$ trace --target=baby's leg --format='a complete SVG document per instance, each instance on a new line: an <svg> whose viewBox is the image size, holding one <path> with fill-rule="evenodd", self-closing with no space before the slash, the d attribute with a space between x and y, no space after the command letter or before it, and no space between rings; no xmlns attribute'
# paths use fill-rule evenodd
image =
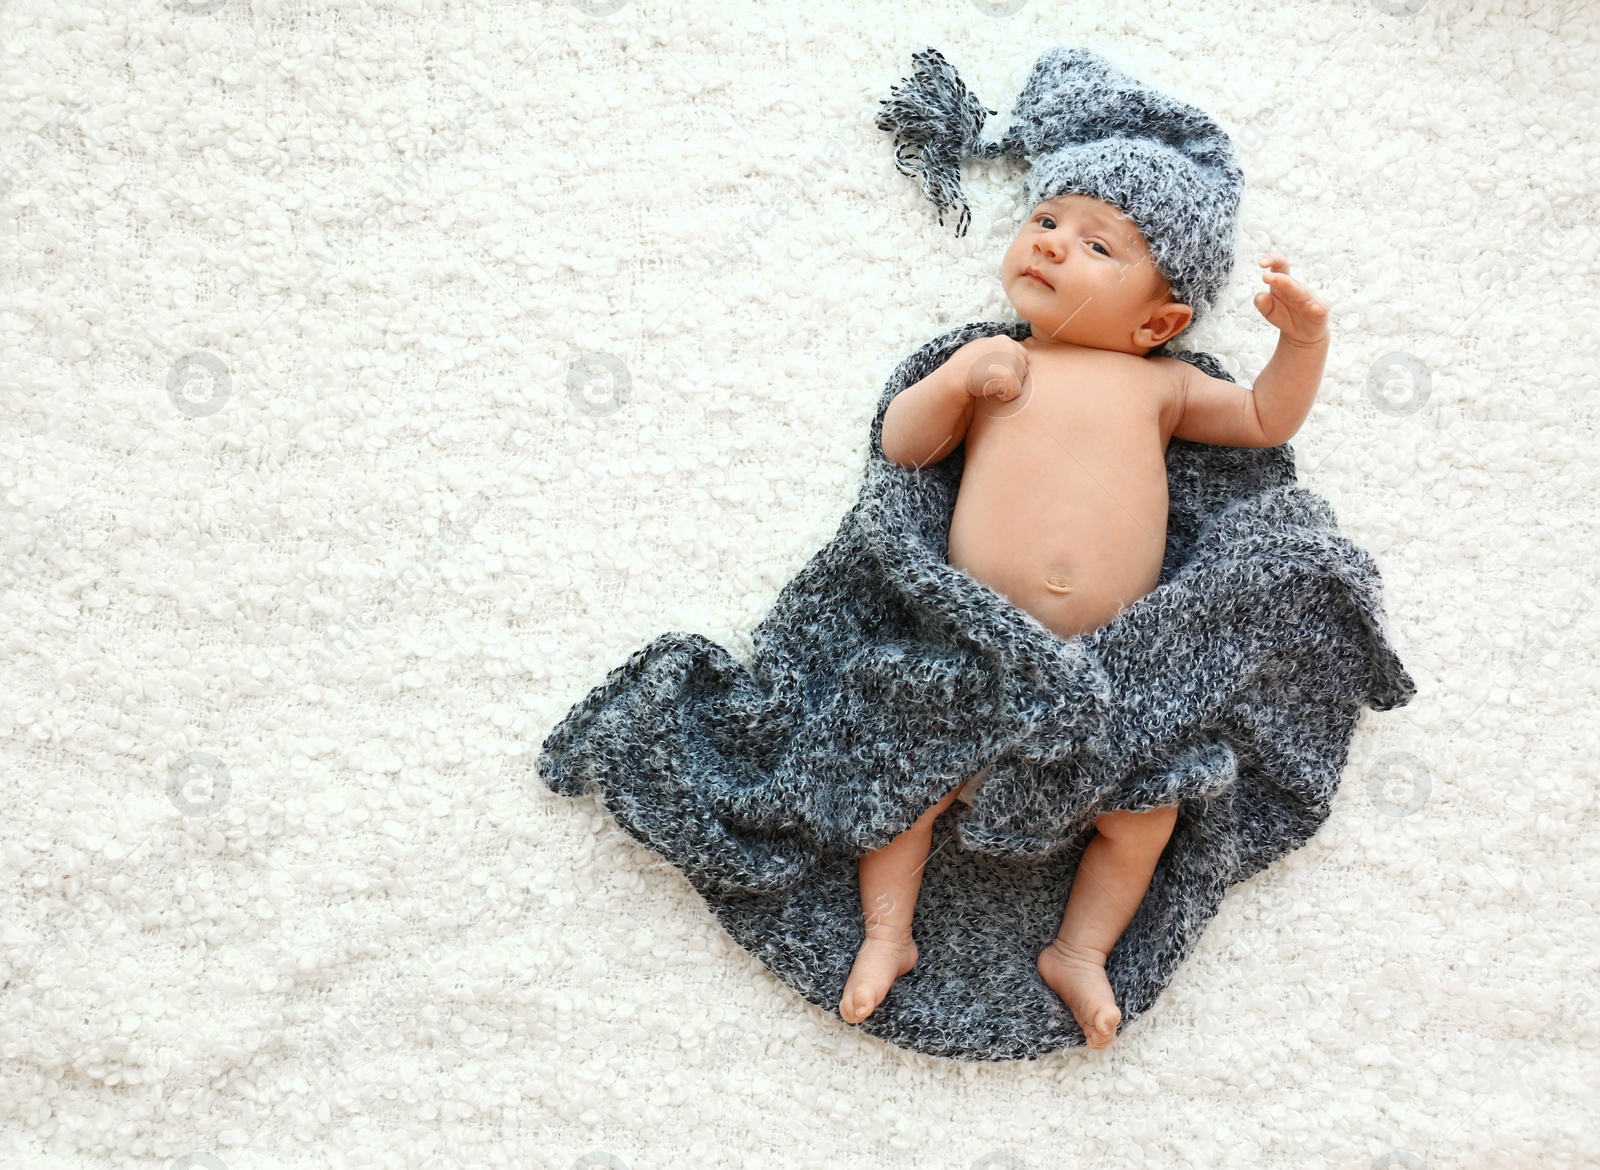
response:
<svg viewBox="0 0 1600 1170"><path fill-rule="evenodd" d="M1176 804L1140 813L1120 811L1103 814L1095 820L1096 833L1081 858L1058 935L1036 961L1041 976L1069 1007L1084 1033L1089 1047L1097 1049L1110 1045L1122 1017L1104 969L1107 955L1128 925L1147 890L1156 865L1176 823Z"/></svg>
<svg viewBox="0 0 1600 1170"><path fill-rule="evenodd" d="M961 789L957 788L922 815L913 825L884 847L859 859L859 878L866 936L848 976L839 1007L841 1018L855 1024L869 1016L883 999L895 979L912 969L918 956L911 930L914 912L931 843L933 822L950 806Z"/></svg>

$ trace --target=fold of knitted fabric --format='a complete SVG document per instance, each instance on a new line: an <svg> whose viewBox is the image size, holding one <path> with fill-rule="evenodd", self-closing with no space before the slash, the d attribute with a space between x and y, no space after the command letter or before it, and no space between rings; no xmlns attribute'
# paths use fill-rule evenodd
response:
<svg viewBox="0 0 1600 1170"><path fill-rule="evenodd" d="M928 1054L967 1060L1029 1059L1084 1042L1073 1016L1039 976L1033 962L1058 929L1078 860L1100 812L1179 804L1177 823L1142 904L1106 963L1125 1027L1150 1007L1216 912L1226 890L1304 843L1327 817L1361 705L1384 711L1407 703L1416 689L1385 636L1379 573L1369 554L1343 536L1326 501L1296 485L1292 450L1221 447L1172 439L1167 452L1170 519L1159 585L1098 630L1065 640L944 559L965 450L915 472L884 459L881 426L890 400L977 336L1027 337L1030 325L978 322L927 343L897 367L878 404L864 484L834 537L786 586L754 634L749 664L695 633L667 632L632 655L569 711L541 745L539 773L557 794L598 794L623 830L679 867L729 933L804 998L833 1014L864 932L857 859L889 842L965 778L989 768L970 805L957 801L937 821L914 924L920 960L859 1027L887 1041ZM1172 353L1216 377L1229 377L1210 354Z"/></svg>

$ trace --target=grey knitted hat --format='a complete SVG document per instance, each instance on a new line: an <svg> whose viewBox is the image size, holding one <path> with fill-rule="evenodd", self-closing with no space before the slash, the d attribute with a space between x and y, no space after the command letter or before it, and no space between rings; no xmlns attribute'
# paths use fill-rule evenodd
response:
<svg viewBox="0 0 1600 1170"><path fill-rule="evenodd" d="M1175 299L1191 307L1196 321L1216 303L1233 267L1237 211L1243 180L1227 134L1203 112L1149 88L1089 49L1059 46L1042 53L1014 105L1009 129L998 143L984 140L981 133L987 115L996 113L977 100L938 51L928 46L913 54L915 73L893 88L877 118L877 127L896 134L896 165L904 174L921 176L924 193L937 205L941 226L945 209L960 207L957 235L965 235L971 213L961 188L960 159L1010 156L1031 164L1024 183L1029 207L1063 194L1080 193L1105 201L1129 216L1144 235L1156 265L1170 282Z"/></svg>

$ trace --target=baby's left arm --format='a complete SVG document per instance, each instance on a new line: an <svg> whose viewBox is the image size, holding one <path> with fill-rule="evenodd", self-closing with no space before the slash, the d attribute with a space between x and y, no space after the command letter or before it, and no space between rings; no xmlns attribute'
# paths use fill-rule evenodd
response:
<svg viewBox="0 0 1600 1170"><path fill-rule="evenodd" d="M1329 346L1328 304L1289 274L1287 259L1273 252L1259 262L1269 270L1262 274L1269 287L1254 298L1255 307L1281 332L1277 348L1249 391L1233 382L1212 378L1188 363L1180 362L1177 421L1172 436L1205 443L1249 447L1272 447L1287 441L1298 431L1314 403Z"/></svg>

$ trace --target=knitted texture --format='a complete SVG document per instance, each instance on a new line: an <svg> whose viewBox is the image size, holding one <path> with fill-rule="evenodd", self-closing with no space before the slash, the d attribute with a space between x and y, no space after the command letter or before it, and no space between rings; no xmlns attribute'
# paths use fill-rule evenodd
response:
<svg viewBox="0 0 1600 1170"><path fill-rule="evenodd" d="M1040 55L1013 107L1008 130L999 142L984 141L980 131L990 110L974 97L939 51L926 47L913 55L915 72L892 89L877 119L878 128L896 133L896 164L902 172L921 176L925 194L938 206L941 225L946 208L960 207L957 235L964 235L971 215L960 184L960 158L1008 156L1032 162L1024 181L1027 205L1070 193L1090 195L1124 211L1144 235L1155 263L1170 282L1174 297L1194 310L1191 326L1212 309L1232 272L1242 178L1227 135L1209 116L1132 78L1089 49L1062 46Z"/></svg>
<svg viewBox="0 0 1600 1170"><path fill-rule="evenodd" d="M956 801L937 821L913 928L921 957L860 1028L907 1049L964 1060L1029 1059L1083 1042L1082 1030L1033 965L1058 928L1079 857L1101 812L1178 803L1178 818L1145 897L1106 965L1126 1026L1149 1008L1216 912L1227 888L1304 843L1327 818L1361 704L1383 711L1407 702L1416 689L1385 637L1378 572L1369 555L1341 535L1327 502L1296 485L1290 448L1242 449L1172 440L1167 453L1170 505L1166 551L1158 586L1095 632L1063 640L989 587L946 563L947 538L964 464L964 448L915 473L883 458L880 431L889 402L974 338L1004 333L1021 341L1030 325L983 322L960 327L927 344L898 366L878 403L865 482L835 536L786 586L754 634L749 665L695 633L668 632L634 654L566 714L543 743L538 765L545 784L564 795L598 794L624 831L680 868L731 936L807 1000L833 1014L864 932L857 859L887 844L963 779L989 766L970 807ZM1209 354L1173 353L1215 377L1228 376Z"/></svg>

